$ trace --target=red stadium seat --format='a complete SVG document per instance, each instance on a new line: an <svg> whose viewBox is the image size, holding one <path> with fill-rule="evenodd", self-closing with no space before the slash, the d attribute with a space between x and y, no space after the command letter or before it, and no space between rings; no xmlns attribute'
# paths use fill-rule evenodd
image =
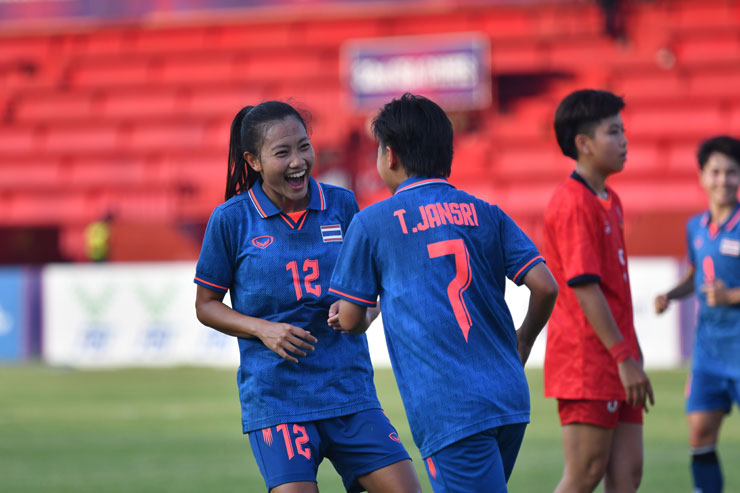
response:
<svg viewBox="0 0 740 493"><path fill-rule="evenodd" d="M16 125L17 126L5 125L0 125L0 155L31 155L38 151L38 132L32 127Z"/></svg>
<svg viewBox="0 0 740 493"><path fill-rule="evenodd" d="M99 117L114 121L124 119L146 119L152 117L164 117L170 119L174 118L183 113L183 105L176 90L171 89L143 90L132 90L110 91L102 98L97 111Z"/></svg>
<svg viewBox="0 0 740 493"><path fill-rule="evenodd" d="M173 54L162 60L161 65L157 67L155 77L156 81L162 84L176 84L199 85L205 83L224 83L234 81L239 75L236 71L236 56L231 53L212 53L201 55L185 55Z"/></svg>
<svg viewBox="0 0 740 493"><path fill-rule="evenodd" d="M72 87L89 89L96 88L113 88L123 86L140 86L150 84L153 78L153 63L149 58L137 57L111 57L104 59L90 59L77 62L71 64L68 79Z"/></svg>
<svg viewBox="0 0 740 493"><path fill-rule="evenodd" d="M42 122L69 121L91 119L96 116L97 105L95 95L89 92L80 92L78 93L52 93L41 95L35 94L19 98L15 104L15 114L19 122Z"/></svg>
<svg viewBox="0 0 740 493"><path fill-rule="evenodd" d="M120 132L117 126L109 124L90 123L80 124L55 124L48 128L45 136L41 141L40 151L48 153L76 153L99 152L113 152L119 149L120 141Z"/></svg>
<svg viewBox="0 0 740 493"><path fill-rule="evenodd" d="M125 142L125 148L138 152L151 151L164 151L172 149L199 149L204 145L208 143L204 142L205 128L203 123L197 122L192 123L186 122L170 121L165 123L151 122L139 122L133 126Z"/></svg>

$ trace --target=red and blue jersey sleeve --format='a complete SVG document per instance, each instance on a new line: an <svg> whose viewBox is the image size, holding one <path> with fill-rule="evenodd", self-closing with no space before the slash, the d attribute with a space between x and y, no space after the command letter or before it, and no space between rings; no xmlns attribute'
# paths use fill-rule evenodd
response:
<svg viewBox="0 0 740 493"><path fill-rule="evenodd" d="M347 232L334 269L330 284L329 292L343 299L362 306L375 306L379 290L377 270L372 249L372 243L362 225L360 216L355 216Z"/></svg>
<svg viewBox="0 0 740 493"><path fill-rule="evenodd" d="M533 243L529 238L509 216L495 206L500 216L500 229L507 277L520 286L527 272L533 267L544 260Z"/></svg>
<svg viewBox="0 0 740 493"><path fill-rule="evenodd" d="M231 233L224 208L220 207L215 209L209 220L204 237L200 254L196 268L195 283L212 290L225 293L230 288L232 281L234 260Z"/></svg>

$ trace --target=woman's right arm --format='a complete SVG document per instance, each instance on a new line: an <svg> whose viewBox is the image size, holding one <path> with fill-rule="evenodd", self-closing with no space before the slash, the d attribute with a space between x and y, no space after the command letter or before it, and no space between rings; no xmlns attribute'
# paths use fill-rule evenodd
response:
<svg viewBox="0 0 740 493"><path fill-rule="evenodd" d="M273 322L241 314L223 303L224 293L212 290L197 284L197 289L195 307L198 320L205 325L228 335L244 338L258 338L270 349L288 361L298 362L297 356L306 356L306 351L313 351L317 339L309 332L301 328L290 324Z"/></svg>
<svg viewBox="0 0 740 493"><path fill-rule="evenodd" d="M694 292L694 282L693 284L694 268L691 264L684 277L680 283L666 293L657 296L654 301L656 313L660 314L667 309L671 300L684 298Z"/></svg>

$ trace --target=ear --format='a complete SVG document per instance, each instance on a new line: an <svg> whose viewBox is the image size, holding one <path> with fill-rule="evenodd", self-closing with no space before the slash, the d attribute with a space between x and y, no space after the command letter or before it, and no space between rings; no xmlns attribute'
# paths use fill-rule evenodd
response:
<svg viewBox="0 0 740 493"><path fill-rule="evenodd" d="M254 171L258 172L258 173L262 171L262 167L259 158L248 152L244 152L243 156L245 160Z"/></svg>
<svg viewBox="0 0 740 493"><path fill-rule="evenodd" d="M577 134L575 138L575 145L577 150L579 154L591 154L591 150L590 143L591 145L591 140L588 135L584 134Z"/></svg>
<svg viewBox="0 0 740 493"><path fill-rule="evenodd" d="M390 146L385 146L385 151L384 153L386 161L386 165L390 170L394 170L398 169L401 165L398 155L394 152Z"/></svg>

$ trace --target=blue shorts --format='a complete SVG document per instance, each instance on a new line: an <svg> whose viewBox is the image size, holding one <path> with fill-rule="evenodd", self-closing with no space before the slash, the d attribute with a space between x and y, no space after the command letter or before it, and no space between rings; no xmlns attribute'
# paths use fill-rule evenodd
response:
<svg viewBox="0 0 740 493"><path fill-rule="evenodd" d="M686 403L686 413L704 411L722 410L726 413L730 412L733 401L740 406L740 380L698 371L692 371L687 382L686 394L687 398Z"/></svg>
<svg viewBox="0 0 740 493"><path fill-rule="evenodd" d="M507 491L507 483L512 471L523 439L526 423L519 423L490 429L463 439L448 446L426 458L425 463L430 482L435 493L489 492L494 493Z"/></svg>
<svg viewBox="0 0 740 493"><path fill-rule="evenodd" d="M344 416L310 422L281 424L249 433L249 438L253 453L268 490L284 483L303 481L315 482L319 465L326 456L342 478L343 483L348 492L364 491L357 481L358 477L400 461L410 458L398 437L397 433L382 409L372 409Z"/></svg>

